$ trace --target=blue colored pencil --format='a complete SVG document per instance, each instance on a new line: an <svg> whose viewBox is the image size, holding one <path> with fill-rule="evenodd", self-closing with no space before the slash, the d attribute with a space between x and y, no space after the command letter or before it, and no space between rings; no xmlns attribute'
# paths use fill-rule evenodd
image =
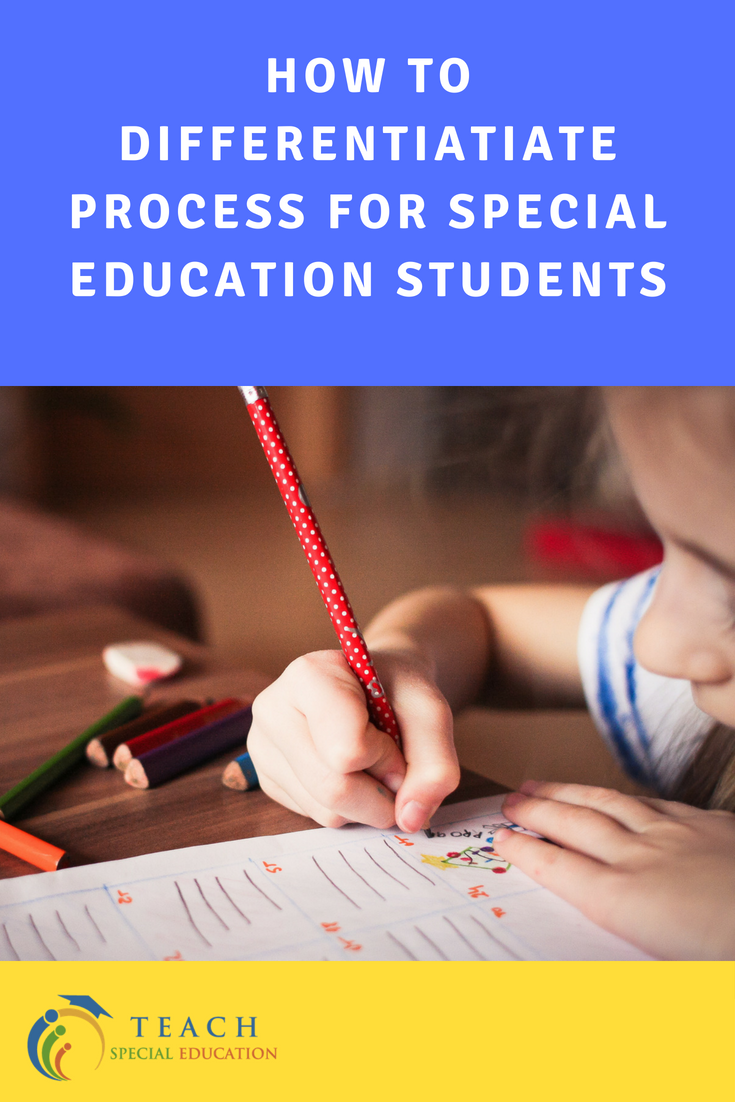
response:
<svg viewBox="0 0 735 1102"><path fill-rule="evenodd" d="M258 776L249 753L246 752L228 764L223 774L222 781L225 786L240 791L246 791L259 787Z"/></svg>

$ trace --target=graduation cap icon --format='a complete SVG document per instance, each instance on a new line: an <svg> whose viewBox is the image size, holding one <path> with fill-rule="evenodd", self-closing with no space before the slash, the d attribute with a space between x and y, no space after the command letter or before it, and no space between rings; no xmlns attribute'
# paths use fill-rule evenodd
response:
<svg viewBox="0 0 735 1102"><path fill-rule="evenodd" d="M77 996L59 995L59 997L66 999L71 1005L80 1007L90 1012L97 1018L101 1015L112 1017L113 1016L103 1009L94 999L87 995Z"/></svg>

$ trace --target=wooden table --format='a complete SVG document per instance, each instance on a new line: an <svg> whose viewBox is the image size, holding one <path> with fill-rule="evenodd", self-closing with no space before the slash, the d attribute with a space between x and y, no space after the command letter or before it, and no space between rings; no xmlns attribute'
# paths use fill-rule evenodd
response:
<svg viewBox="0 0 735 1102"><path fill-rule="evenodd" d="M149 638L169 644L187 660L180 676L150 692L149 700L176 700L186 696L221 697L227 695L254 697L269 680L256 672L229 667L212 652L115 608L92 607L0 622L0 789L3 793L131 691L106 673L101 660L101 649L109 643ZM234 755L233 751L154 790L136 790L126 785L117 769L100 770L84 762L23 810L15 825L67 850L72 864L86 864L186 846L309 829L316 824L274 803L261 790L239 794L221 785L222 769ZM506 789L474 773L463 769L462 783L449 801L495 794ZM0 877L22 876L37 870L0 849Z"/></svg>

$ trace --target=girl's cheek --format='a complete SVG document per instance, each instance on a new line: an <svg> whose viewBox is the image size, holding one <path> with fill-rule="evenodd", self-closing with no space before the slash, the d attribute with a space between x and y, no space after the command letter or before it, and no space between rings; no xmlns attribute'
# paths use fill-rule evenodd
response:
<svg viewBox="0 0 735 1102"><path fill-rule="evenodd" d="M725 725L735 728L735 675L728 681L718 685L692 684L692 690L695 703L700 710Z"/></svg>

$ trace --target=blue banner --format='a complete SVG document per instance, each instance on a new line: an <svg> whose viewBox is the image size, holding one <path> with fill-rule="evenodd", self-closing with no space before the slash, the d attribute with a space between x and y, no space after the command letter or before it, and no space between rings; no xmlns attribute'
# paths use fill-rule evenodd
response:
<svg viewBox="0 0 735 1102"><path fill-rule="evenodd" d="M5 382L44 383L349 383L673 383L730 381L731 272L727 203L732 163L727 90L732 9L723 2L590 4L588 0L503 4L473 0L455 8L435 2L295 3L129 1L124 7L78 0L63 4L44 1L12 10L6 18L5 229Z"/></svg>

